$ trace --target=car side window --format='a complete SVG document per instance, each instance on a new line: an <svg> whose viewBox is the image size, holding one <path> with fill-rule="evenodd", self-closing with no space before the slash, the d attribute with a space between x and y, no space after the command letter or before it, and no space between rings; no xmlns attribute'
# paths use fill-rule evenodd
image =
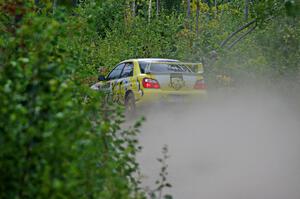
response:
<svg viewBox="0 0 300 199"><path fill-rule="evenodd" d="M134 75L133 74L134 67L133 63L126 63L126 64L121 75L122 78L130 77Z"/></svg>
<svg viewBox="0 0 300 199"><path fill-rule="evenodd" d="M123 69L125 65L124 63L117 65L109 74L107 78L107 80L109 80L118 79L120 76Z"/></svg>
<svg viewBox="0 0 300 199"><path fill-rule="evenodd" d="M141 61L139 63L141 73L144 74L146 72L146 68L149 64L149 63Z"/></svg>

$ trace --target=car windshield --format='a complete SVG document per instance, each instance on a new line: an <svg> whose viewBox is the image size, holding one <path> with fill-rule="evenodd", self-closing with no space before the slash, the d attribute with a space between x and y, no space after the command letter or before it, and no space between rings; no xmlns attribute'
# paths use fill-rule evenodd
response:
<svg viewBox="0 0 300 199"><path fill-rule="evenodd" d="M191 73L193 72L189 67L179 63L173 62L143 62L141 63L140 64L141 72L144 73L150 72L157 73Z"/></svg>

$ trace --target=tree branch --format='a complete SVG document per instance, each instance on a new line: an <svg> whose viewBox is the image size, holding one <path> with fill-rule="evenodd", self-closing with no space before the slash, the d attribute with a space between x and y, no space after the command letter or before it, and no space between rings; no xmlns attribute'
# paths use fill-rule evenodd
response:
<svg viewBox="0 0 300 199"><path fill-rule="evenodd" d="M196 3L197 8L196 9L196 33L198 37L199 34L199 23L200 9L200 4L199 0L197 0Z"/></svg>
<svg viewBox="0 0 300 199"><path fill-rule="evenodd" d="M240 27L235 31L232 33L223 41L222 42L220 45L222 47L224 47L230 39L234 37L236 34L252 25L252 24L256 23L257 19L253 19L253 20L245 24Z"/></svg>
<svg viewBox="0 0 300 199"><path fill-rule="evenodd" d="M234 46L241 40L253 31L257 26L256 25L254 26L242 35L228 46L228 49L230 49Z"/></svg>

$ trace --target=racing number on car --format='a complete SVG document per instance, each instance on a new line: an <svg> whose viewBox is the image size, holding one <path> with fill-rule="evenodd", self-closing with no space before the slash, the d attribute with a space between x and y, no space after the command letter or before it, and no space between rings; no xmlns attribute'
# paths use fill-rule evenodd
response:
<svg viewBox="0 0 300 199"><path fill-rule="evenodd" d="M127 62L129 63L126 63L123 70L121 74L120 81L120 93L119 97L120 102L125 102L125 96L127 91L132 89L131 79L133 75L134 66L132 62Z"/></svg>
<svg viewBox="0 0 300 199"><path fill-rule="evenodd" d="M173 89L178 90L185 86L185 80L184 82L182 74L171 74L170 77L170 87L175 88Z"/></svg>

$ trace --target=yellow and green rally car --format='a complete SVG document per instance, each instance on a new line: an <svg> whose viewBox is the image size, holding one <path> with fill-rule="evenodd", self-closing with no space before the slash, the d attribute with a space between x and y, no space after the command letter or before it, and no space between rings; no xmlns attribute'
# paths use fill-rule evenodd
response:
<svg viewBox="0 0 300 199"><path fill-rule="evenodd" d="M198 63L184 63L177 60L169 59L150 58L146 59L132 59L123 61L115 66L113 70L106 76L100 75L96 84L92 85L91 89L102 91L107 94L109 100L115 102L125 105L128 112L135 112L136 107L145 106L155 103L168 103L189 101L192 97L200 97L206 94L206 85L204 81L202 64Z"/></svg>

